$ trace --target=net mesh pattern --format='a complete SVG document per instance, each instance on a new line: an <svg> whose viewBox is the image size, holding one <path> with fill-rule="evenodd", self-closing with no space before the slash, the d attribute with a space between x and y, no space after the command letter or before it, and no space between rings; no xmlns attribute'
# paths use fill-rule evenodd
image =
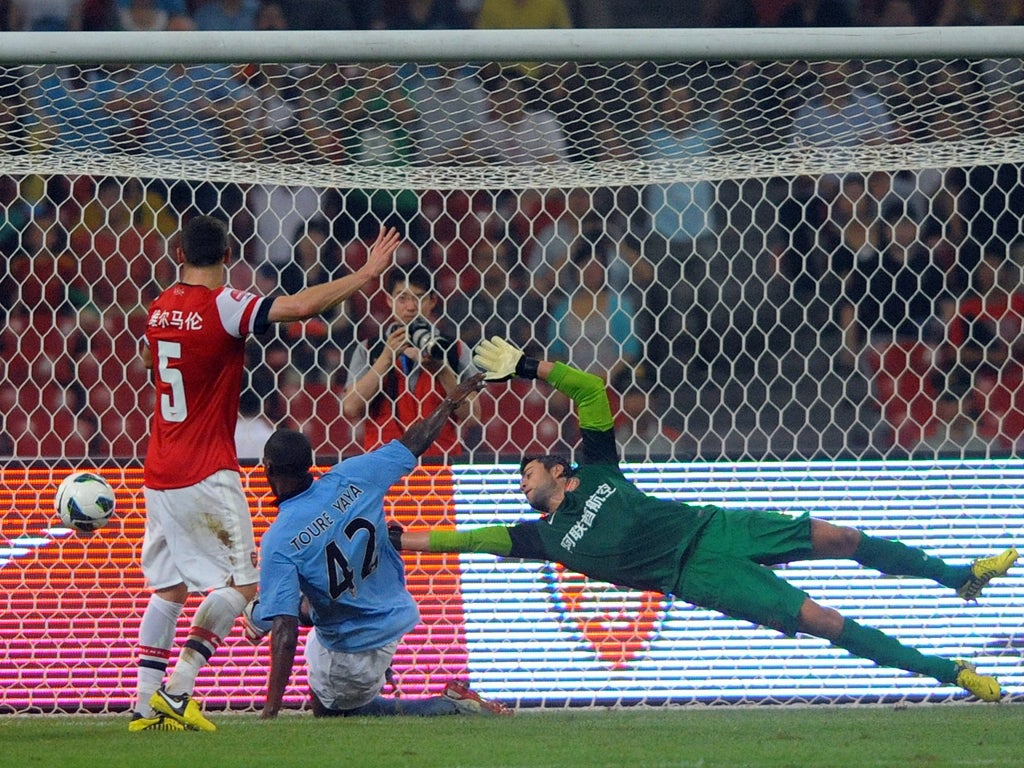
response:
<svg viewBox="0 0 1024 768"><path fill-rule="evenodd" d="M183 219L199 212L220 215L229 223L235 257L227 272L231 286L271 296L358 270L381 226L398 226L405 238L396 262L427 267L437 304L429 320L465 354L483 337L504 336L534 355L565 359L608 379L624 458L719 461L779 460L1015 457L1024 427L1022 181L1022 60L877 60L829 62L551 62L468 64L25 65L0 67L0 250L4 257L0 343L0 456L27 464L4 474L5 519L0 557L6 594L15 595L8 627L15 651L0 711L117 710L128 706L131 681L130 639L143 609L137 555L142 526L139 471L155 397L139 355L148 304L177 277L175 240ZM718 645L755 650L758 681L775 653L785 681L789 656L750 627L702 614L682 621L656 596L607 589L554 569L530 577L509 569L505 613L488 615L495 575L434 556L410 560L410 584L426 618L397 661L414 694L440 691L444 674L467 673L466 625L519 644L503 658L546 665L503 619L547 593L533 616L562 615L566 659L590 642L620 672L646 651L653 638L708 624L694 651L719 654ZM283 325L249 343L238 440L242 462L257 460L266 431L282 425L304 430L324 464L364 449L369 403L354 417L341 408L360 343L372 354L394 321L384 285L372 285L320 319ZM406 524L453 523L491 489L519 515L514 479L474 471L526 453L568 450L577 438L568 402L533 382L515 381L484 391L458 429L459 485L440 468L389 498L391 516ZM883 510L883 522L854 518L957 557L966 538L981 550L994 533L971 527L974 513L1008 519L1016 510L991 508L1015 476L992 468L994 489L938 466L936 498L960 506L949 489L963 483L967 512L949 511L956 547L936 532L930 506L924 524L886 496L850 496L856 479L784 478L759 499L803 501L806 485L827 489L826 511L853 505ZM118 522L89 542L54 529L47 493L70 465L104 465L119 490ZM200 678L208 706L254 707L264 682L266 651L243 648L235 636L225 659ZM570 701L570 693L543 693L550 680L497 665L473 671L499 694L517 684L516 701ZM752 700L875 699L874 672L865 671L839 693L748 687ZM601 702L642 700L649 678L622 694L601 678L577 694ZM268 491L253 469L243 476L261 533ZM56 684L51 660L72 643L96 664L70 664ZM923 624L943 640L936 652L961 653L954 629L929 614ZM1009 587L985 614L996 625L1012 604ZM883 612L899 597L873 585L863 587ZM658 690L664 700L708 700L705 691ZM664 481L666 493L693 482L692 468ZM698 491L728 489L731 479L717 476ZM300 680L287 701L301 706ZM897 675L883 698L907 682ZM896 487L883 471L876 486Z"/></svg>
<svg viewBox="0 0 1024 768"><path fill-rule="evenodd" d="M397 224L406 236L398 260L427 266L440 302L434 321L468 347L493 332L607 376L624 397L619 421L631 450L675 458L888 456L898 452L1013 451L1024 413L1016 401L1020 375L1012 335L1020 327L1013 272L1019 267L1021 126L1020 60L843 62L427 64L6 66L0 73L5 99L0 124L4 274L4 449L22 460L102 453L121 459L142 456L150 394L135 354L148 302L175 278L174 237L181 219L199 211L227 218L235 245L234 287L287 292L358 268L379 226ZM322 321L282 328L254 349L248 409L312 431L319 452L332 456L360 443L360 419L341 419L336 405L351 344L378 338L389 322L386 296L371 289ZM525 442L550 446L560 438L564 406L512 389L522 404L522 427L487 418L506 394L481 397L481 413L461 427L470 458L491 460ZM928 447L959 409L981 434ZM988 322L991 331L977 343L963 329ZM85 447L86 421L99 423L93 450ZM965 339L984 353L972 363Z"/></svg>

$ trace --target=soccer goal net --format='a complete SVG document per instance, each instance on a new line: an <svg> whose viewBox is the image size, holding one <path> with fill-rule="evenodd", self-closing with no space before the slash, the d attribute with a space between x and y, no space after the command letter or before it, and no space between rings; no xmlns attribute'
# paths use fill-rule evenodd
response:
<svg viewBox="0 0 1024 768"><path fill-rule="evenodd" d="M990 28L850 31L712 30L605 30L518 34L320 33L7 34L0 36L0 303L0 455L6 458L0 562L8 645L0 710L122 709L130 696L142 518L138 489L153 393L137 353L150 300L176 279L175 236L195 213L216 214L228 223L234 253L227 279L237 289L288 293L359 268L378 229L396 225L404 235L397 264L426 270L424 310L456 368L481 338L502 335L537 356L562 359L607 378L625 460L666 462L632 472L654 492L723 504L815 508L960 556L965 541L992 543L962 509L975 509L1020 532L1017 514L990 501L1012 494L1024 421L1023 34ZM590 584L557 569L425 558L410 565L424 619L398 664L414 695L468 669L489 691L525 702L558 703L931 695L899 675L858 669L852 683L785 682L793 650L755 630L662 599ZM237 442L242 462L258 460L268 430L285 425L305 431L324 463L365 449L399 404L383 389L353 417L340 398L397 320L383 280L317 321L283 325L250 343ZM568 402L530 381L484 391L442 458L389 497L393 515L406 524L515 520L521 509L506 461L523 453L568 450L576 441ZM119 492L117 527L86 541L54 529L47 493L70 467L103 465ZM258 700L266 653L233 644L201 681L214 705L245 707ZM930 596L914 642L946 653L980 643L938 619ZM260 472L245 470L259 531L269 522ZM896 592L865 580L856 593L881 609ZM521 618L532 610L556 640L532 643ZM857 470L818 475L817 463L841 460ZM497 647L490 659L473 656L473 643ZM817 649L822 667L842 668L826 649ZM1007 620L996 599L990 626ZM808 584L833 574L811 569Z"/></svg>

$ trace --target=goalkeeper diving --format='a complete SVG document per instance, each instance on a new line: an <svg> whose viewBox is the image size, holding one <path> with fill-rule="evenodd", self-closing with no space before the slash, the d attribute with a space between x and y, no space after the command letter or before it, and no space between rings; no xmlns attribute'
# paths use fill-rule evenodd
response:
<svg viewBox="0 0 1024 768"><path fill-rule="evenodd" d="M779 576L771 566L802 560L849 559L887 575L925 578L951 590L964 600L975 601L992 578L1004 576L1017 560L1016 548L963 565L954 565L914 547L808 516L694 505L657 498L640 491L620 470L611 407L603 379L562 363L536 360L499 336L479 343L473 361L491 383L518 377L542 380L575 402L581 435L581 460L578 466L558 455L533 455L522 457L520 489L541 519L508 526L490 526L467 530L425 529L396 532L393 543L405 550L432 552L475 552L520 559L557 562L590 578L630 588L670 594L684 601L795 636L798 632L820 637L855 656L936 679L939 683L959 686L983 701L996 702L1003 696L997 678L979 673L968 661L925 654L876 629L861 624L818 602Z"/></svg>

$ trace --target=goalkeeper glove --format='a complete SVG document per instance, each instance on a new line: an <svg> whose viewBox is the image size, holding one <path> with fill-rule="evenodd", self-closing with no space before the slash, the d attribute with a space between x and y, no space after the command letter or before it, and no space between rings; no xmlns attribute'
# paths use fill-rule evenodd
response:
<svg viewBox="0 0 1024 768"><path fill-rule="evenodd" d="M489 340L484 340L479 343L476 349L473 360L477 367L484 371L486 381L497 382L509 380L515 376L531 379L537 378L539 360L527 356L514 345L498 336L494 336Z"/></svg>

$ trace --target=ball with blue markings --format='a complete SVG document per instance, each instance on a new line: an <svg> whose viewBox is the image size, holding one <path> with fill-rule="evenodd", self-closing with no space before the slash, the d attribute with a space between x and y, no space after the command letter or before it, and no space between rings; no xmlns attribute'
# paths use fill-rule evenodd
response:
<svg viewBox="0 0 1024 768"><path fill-rule="evenodd" d="M93 472L79 471L68 475L60 484L55 495L55 508L62 525L80 532L91 532L99 529L106 525L114 514L115 504L115 494L109 483L101 476Z"/></svg>

